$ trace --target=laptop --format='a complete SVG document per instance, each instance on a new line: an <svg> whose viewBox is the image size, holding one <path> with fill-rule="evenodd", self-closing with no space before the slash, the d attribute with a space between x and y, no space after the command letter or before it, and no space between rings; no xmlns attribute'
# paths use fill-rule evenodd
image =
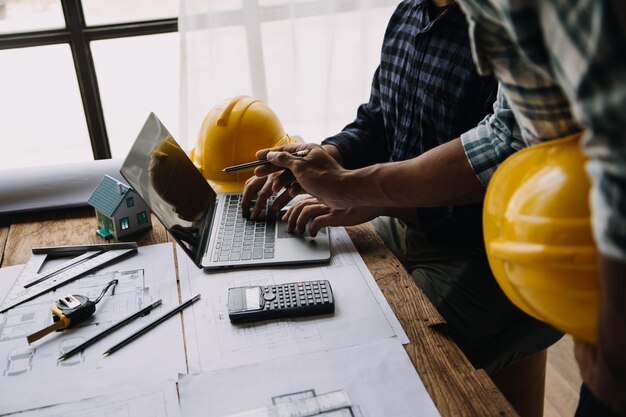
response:
<svg viewBox="0 0 626 417"><path fill-rule="evenodd" d="M330 260L330 243L329 230L325 228L319 231L316 237L287 233L285 222L281 221L282 213L268 213L266 208L259 221L245 220L241 214L241 192L217 194L154 113L151 112L123 164L120 171L129 184L139 194L176 241L197 266L206 269L245 267L271 265L326 262Z"/></svg>

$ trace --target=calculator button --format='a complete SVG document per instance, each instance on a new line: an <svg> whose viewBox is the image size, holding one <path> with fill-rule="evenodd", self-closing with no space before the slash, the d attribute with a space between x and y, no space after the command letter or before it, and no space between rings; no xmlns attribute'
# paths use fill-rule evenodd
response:
<svg viewBox="0 0 626 417"><path fill-rule="evenodd" d="M263 296L263 298L267 301L271 301L275 299L276 297L277 296L273 293L266 292Z"/></svg>

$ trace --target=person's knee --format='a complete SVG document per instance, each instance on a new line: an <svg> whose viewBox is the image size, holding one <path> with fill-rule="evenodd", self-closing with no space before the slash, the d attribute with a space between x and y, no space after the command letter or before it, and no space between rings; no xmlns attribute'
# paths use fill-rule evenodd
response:
<svg viewBox="0 0 626 417"><path fill-rule="evenodd" d="M388 249L399 259L402 264L406 267L407 254L406 236L405 232L400 226L399 228L398 220L387 216L381 216L370 221L371 224Z"/></svg>

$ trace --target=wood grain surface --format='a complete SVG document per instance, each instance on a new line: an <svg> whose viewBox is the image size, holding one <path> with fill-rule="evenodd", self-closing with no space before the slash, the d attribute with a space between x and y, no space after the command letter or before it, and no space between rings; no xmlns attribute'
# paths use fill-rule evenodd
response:
<svg viewBox="0 0 626 417"><path fill-rule="evenodd" d="M401 323L411 342L405 349L442 416L517 416L515 412L485 373L474 369L453 342L441 332L443 320L397 259L384 245L371 226L363 225L346 228L354 243ZM41 246L54 246L102 243L102 239L95 234L96 222L93 210L89 208L75 208L41 212L0 216L0 258L2 267L25 263L30 255L31 248ZM162 225L153 217L153 229L132 237L140 245L163 243L172 241Z"/></svg>

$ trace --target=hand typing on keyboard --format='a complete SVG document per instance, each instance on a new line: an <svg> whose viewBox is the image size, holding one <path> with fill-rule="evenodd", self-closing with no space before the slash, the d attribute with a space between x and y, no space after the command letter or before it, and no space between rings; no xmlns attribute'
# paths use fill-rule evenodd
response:
<svg viewBox="0 0 626 417"><path fill-rule="evenodd" d="M221 225L218 234L218 240L213 257L213 262L259 259L270 259L274 258L276 215L271 212L268 216L266 207L257 221L242 217L240 200L242 195L227 195L226 206L223 212Z"/></svg>

